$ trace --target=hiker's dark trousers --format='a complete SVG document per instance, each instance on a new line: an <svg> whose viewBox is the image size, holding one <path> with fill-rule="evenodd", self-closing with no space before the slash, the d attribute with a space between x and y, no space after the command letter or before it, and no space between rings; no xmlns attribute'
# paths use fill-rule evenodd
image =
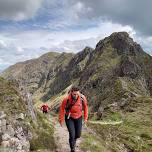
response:
<svg viewBox="0 0 152 152"><path fill-rule="evenodd" d="M47 110L43 110L43 113L47 114L49 112Z"/></svg>
<svg viewBox="0 0 152 152"><path fill-rule="evenodd" d="M82 125L82 115L80 118L76 119L71 118L71 116L68 120L67 117L68 116L65 116L65 120L67 128L69 132L69 142L71 150L75 149L76 140L78 137L79 139L81 135Z"/></svg>

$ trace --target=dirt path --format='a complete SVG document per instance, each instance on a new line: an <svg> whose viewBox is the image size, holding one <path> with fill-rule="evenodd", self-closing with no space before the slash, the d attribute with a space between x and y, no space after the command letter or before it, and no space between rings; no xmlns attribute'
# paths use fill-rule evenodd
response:
<svg viewBox="0 0 152 152"><path fill-rule="evenodd" d="M55 124L55 128L54 137L57 144L57 148L56 152L70 152L70 149L68 141L69 139L69 135L67 129L65 125L62 127L61 127L59 123L56 122ZM80 144L82 139L80 138L81 139L77 140L76 148L76 152L82 152L80 149Z"/></svg>
<svg viewBox="0 0 152 152"><path fill-rule="evenodd" d="M99 121L88 121L92 124L96 124L103 125L116 125L124 123L122 122L124 121L110 121L106 122L105 120L105 122Z"/></svg>
<svg viewBox="0 0 152 152"><path fill-rule="evenodd" d="M69 134L65 125L65 123L63 127L62 128L58 122L56 117L53 117L53 120L51 117L51 120L54 125L54 134L55 142L57 146L57 148L55 152L70 152L69 141L68 142L69 138ZM90 123L95 124L105 125L109 124L114 125L121 124L122 122L123 121L113 122L105 122L93 121L89 121ZM82 127L82 132L86 134L92 134L96 136L96 137L98 136L91 128L87 127L82 126L84 127ZM83 136L81 136L81 138L77 140L76 147L76 152L85 152L81 150L80 145L82 141L83 143ZM90 152L89 150L88 152Z"/></svg>

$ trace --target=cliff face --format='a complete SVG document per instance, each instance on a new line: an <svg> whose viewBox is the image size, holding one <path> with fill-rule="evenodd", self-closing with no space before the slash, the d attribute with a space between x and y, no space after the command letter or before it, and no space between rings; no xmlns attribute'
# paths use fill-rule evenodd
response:
<svg viewBox="0 0 152 152"><path fill-rule="evenodd" d="M0 77L0 151L19 152L40 151L44 151L44 149L48 149L48 151L53 150L55 149L55 145L53 135L53 127L46 117L45 117L40 113L36 112L33 106L33 102L32 98L30 94L26 89L27 88L21 88L19 87L17 82L15 81L7 81Z"/></svg>
<svg viewBox="0 0 152 152"><path fill-rule="evenodd" d="M114 104L118 106L117 108L120 108L124 106L130 98L142 96L152 96L152 67L152 57L144 52L140 45L135 42L130 38L128 34L124 32L120 32L118 33L114 33L110 36L102 40L97 44L95 49L87 47L82 51L77 54L72 58L67 66L56 74L55 80L49 85L50 90L45 92L45 94L42 99L46 101L55 95L61 92L66 88L72 84L76 84L80 86L82 92L88 97L91 111L94 112L99 112L98 117L102 116L102 113L109 105Z"/></svg>
<svg viewBox="0 0 152 152"><path fill-rule="evenodd" d="M97 44L95 49L92 54L84 71L80 78L80 82L79 80L78 84L85 89L81 90L89 97L90 102L96 101L93 106L93 111L97 111L101 108L98 107L106 108L108 104L116 103L121 106L122 102L124 104L122 101L126 100L132 97L143 96L150 96L152 92L151 88L152 72L152 57L144 52L140 46L140 45L135 42L130 38L128 34L124 32L114 33L110 36L101 41Z"/></svg>
<svg viewBox="0 0 152 152"><path fill-rule="evenodd" d="M0 123L0 149L3 151L22 151L26 152L30 151L30 144L29 140L31 139L31 132L28 128L28 124L30 119L30 116L28 115L26 103L23 101L21 96L15 88L8 82L0 77Z"/></svg>
<svg viewBox="0 0 152 152"><path fill-rule="evenodd" d="M90 56L93 49L88 47L87 47L81 52L80 52L74 56L70 60L69 62L64 69L60 69L57 73L55 77L54 81L52 81L49 85L49 90L45 92L45 94L42 99L46 101L51 97L61 92L70 85L76 82L78 82L86 66Z"/></svg>

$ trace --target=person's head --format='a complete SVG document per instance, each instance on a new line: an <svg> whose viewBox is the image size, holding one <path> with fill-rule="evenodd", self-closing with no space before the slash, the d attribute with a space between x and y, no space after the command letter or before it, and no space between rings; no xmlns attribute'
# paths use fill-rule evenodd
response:
<svg viewBox="0 0 152 152"><path fill-rule="evenodd" d="M79 87L75 86L73 86L70 91L71 93L72 98L75 100L79 97L80 92L79 91Z"/></svg>

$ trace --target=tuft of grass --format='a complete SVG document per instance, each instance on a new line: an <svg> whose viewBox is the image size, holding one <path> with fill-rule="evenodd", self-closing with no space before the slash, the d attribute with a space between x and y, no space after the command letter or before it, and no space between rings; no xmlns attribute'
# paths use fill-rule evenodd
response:
<svg viewBox="0 0 152 152"><path fill-rule="evenodd" d="M42 152L40 151L44 151L46 150L51 151L55 150L56 147L53 135L54 131L53 125L49 122L48 121L47 117L42 114L38 112L37 118L38 120L38 125L32 124L32 128L34 129L33 132L35 132L36 135L34 136L30 142L31 145L30 150L34 152L38 151Z"/></svg>
<svg viewBox="0 0 152 152"><path fill-rule="evenodd" d="M102 145L103 141L96 138L96 136L92 134L88 134L84 133L83 136L83 141L80 146L83 151L98 152L108 152L108 150Z"/></svg>
<svg viewBox="0 0 152 152"><path fill-rule="evenodd" d="M121 121L122 119L122 115L118 112L111 112L108 114L107 115L103 120L106 121Z"/></svg>

